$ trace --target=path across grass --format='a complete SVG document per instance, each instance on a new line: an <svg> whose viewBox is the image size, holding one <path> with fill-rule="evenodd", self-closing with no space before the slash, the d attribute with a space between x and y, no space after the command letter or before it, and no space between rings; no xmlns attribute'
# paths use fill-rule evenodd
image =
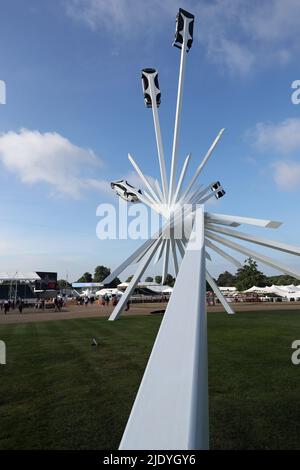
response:
<svg viewBox="0 0 300 470"><path fill-rule="evenodd" d="M5 341L7 346L7 365L0 367L0 449L104 449L117 448L161 320L159 316L126 317L116 322L109 322L104 318L91 318L0 326L0 339ZM231 317L221 313L209 314L209 367L211 448L226 449L300 449L300 367L291 364L291 343L296 339L300 339L300 311L277 311L275 312L243 312ZM92 347L90 343L94 336L99 342L99 347Z"/></svg>

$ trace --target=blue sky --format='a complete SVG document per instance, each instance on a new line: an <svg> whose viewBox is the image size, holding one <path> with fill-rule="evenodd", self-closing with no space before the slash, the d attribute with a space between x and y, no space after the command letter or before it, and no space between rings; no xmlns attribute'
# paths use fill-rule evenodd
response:
<svg viewBox="0 0 300 470"><path fill-rule="evenodd" d="M205 184L219 178L226 190L226 196L219 203L207 207L211 211L281 220L285 224L276 231L248 228L250 232L299 246L300 122L300 107L291 102L291 83L299 78L299 51L300 3L294 0L243 1L239 0L183 1L131 0L29 0L2 0L0 20L0 79L6 82L8 103L0 106L0 241L1 271L30 270L56 270L62 278L68 272L69 280L75 280L85 271L92 271L98 263L114 267L142 242L136 241L99 241L96 236L96 207L103 202L115 202L115 195L109 191L108 181L126 176L130 182L131 170L127 152L133 153L146 175L159 176L151 111L144 107L140 79L141 68L150 66L158 69L162 98L160 113L166 157L170 160L178 77L179 51L171 46L175 28L175 18L179 5L196 14L194 45L188 55L180 143L180 164L188 153L192 153L190 175L221 128L225 127L226 131L216 151L201 176ZM225 269L235 270L215 255L210 271L214 276ZM274 257L300 269L299 259L275 253ZM264 267L266 273L276 273Z"/></svg>

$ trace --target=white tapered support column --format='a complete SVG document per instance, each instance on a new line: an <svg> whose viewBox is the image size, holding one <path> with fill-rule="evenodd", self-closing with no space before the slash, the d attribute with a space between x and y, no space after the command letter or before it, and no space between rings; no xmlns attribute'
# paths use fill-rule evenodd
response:
<svg viewBox="0 0 300 470"><path fill-rule="evenodd" d="M138 267L134 275L125 292L122 296L109 318L109 321L117 320L120 315L125 307L130 298L130 297L139 281L141 277L144 273L152 259L158 247L161 242L161 239L158 239L140 262Z"/></svg>
<svg viewBox="0 0 300 470"><path fill-rule="evenodd" d="M213 290L215 294L225 309L228 314L235 314L234 310L231 307L224 296L220 290L212 277L209 273L210 272L206 271L206 279L209 284Z"/></svg>
<svg viewBox="0 0 300 470"><path fill-rule="evenodd" d="M194 244L191 237L168 305L150 357L125 430L120 446L121 450L149 449L154 450L166 449L170 450L209 449L207 346L206 288L205 261L205 254L203 228L203 207L197 210L195 225L198 237ZM188 297L182 294L189 291Z"/></svg>

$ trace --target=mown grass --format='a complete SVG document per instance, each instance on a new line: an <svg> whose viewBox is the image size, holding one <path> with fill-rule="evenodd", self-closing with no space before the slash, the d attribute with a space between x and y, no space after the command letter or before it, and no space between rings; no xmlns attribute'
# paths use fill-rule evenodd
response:
<svg viewBox="0 0 300 470"><path fill-rule="evenodd" d="M80 319L9 325L0 327L0 338L7 344L7 364L0 367L0 449L106 449L117 448L161 320L159 316L128 317L116 322L108 322L103 318ZM222 449L300 449L300 368L291 364L291 343L296 339L300 339L300 311L277 311L273 312L246 312L231 316L220 313L212 313L208 315L209 348L210 430L211 448ZM90 343L93 337L97 338L100 346L92 347Z"/></svg>

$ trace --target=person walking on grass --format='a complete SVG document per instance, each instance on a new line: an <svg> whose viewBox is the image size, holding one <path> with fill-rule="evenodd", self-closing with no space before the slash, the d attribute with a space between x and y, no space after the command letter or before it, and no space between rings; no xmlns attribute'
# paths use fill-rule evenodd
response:
<svg viewBox="0 0 300 470"><path fill-rule="evenodd" d="M8 313L9 309L9 304L8 300L5 300L4 303L4 314L6 315Z"/></svg>
<svg viewBox="0 0 300 470"><path fill-rule="evenodd" d="M19 301L18 307L20 315L21 313L22 315L23 307L23 302L21 298Z"/></svg>

